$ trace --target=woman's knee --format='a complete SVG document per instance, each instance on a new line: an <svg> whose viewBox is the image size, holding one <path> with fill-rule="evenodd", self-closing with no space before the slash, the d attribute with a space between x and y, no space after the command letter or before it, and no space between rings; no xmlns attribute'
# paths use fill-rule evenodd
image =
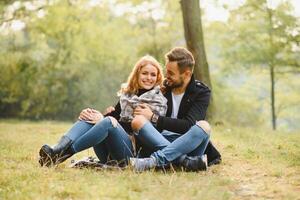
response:
<svg viewBox="0 0 300 200"><path fill-rule="evenodd" d="M104 127L102 126L108 127L113 126L111 127L115 127L115 123L117 123L117 121L114 117L108 116L106 117L105 117L100 121L93 126L95 126Z"/></svg>
<svg viewBox="0 0 300 200"><path fill-rule="evenodd" d="M135 131L137 131L142 128L147 121L148 121L144 116L140 115L136 116L135 116L132 121L131 124L132 129Z"/></svg>
<svg viewBox="0 0 300 200"><path fill-rule="evenodd" d="M199 120L201 121L197 121L196 124L198 126L202 128L206 133L210 134L211 132L211 128L208 122L204 120Z"/></svg>

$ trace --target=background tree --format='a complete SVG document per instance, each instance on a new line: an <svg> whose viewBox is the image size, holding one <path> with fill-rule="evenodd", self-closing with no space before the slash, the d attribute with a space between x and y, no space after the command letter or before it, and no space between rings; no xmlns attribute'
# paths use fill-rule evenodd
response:
<svg viewBox="0 0 300 200"><path fill-rule="evenodd" d="M231 36L227 38L224 50L225 55L231 60L231 65L242 65L250 67L254 66L268 68L270 76L270 101L272 128L276 130L276 121L277 117L276 113L276 90L275 86L276 80L276 74L279 74L294 71L299 73L300 59L295 55L299 54L299 19L291 14L291 5L287 2L283 2L274 8L267 0L258 5L256 0L248 0L245 4L232 12L228 22L230 35Z"/></svg>
<svg viewBox="0 0 300 200"><path fill-rule="evenodd" d="M195 67L194 72L195 78L200 80L207 84L211 89L212 87L210 77L209 68L206 56L204 40L202 26L201 15L200 4L199 0L180 0L182 10L184 29L184 33L188 49L192 52L195 58ZM212 97L211 99L210 106L208 114L208 117L212 117L213 109L214 105Z"/></svg>

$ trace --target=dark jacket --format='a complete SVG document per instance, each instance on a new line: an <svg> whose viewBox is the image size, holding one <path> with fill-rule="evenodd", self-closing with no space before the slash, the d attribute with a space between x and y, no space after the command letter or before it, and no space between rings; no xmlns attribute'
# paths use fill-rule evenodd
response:
<svg viewBox="0 0 300 200"><path fill-rule="evenodd" d="M178 113L177 119L170 118L172 111L172 99L171 90L167 88L165 96L168 100L168 108L167 112L166 117L160 116L157 122L157 128L159 131L166 130L182 134L186 133L197 121L205 119L206 113L209 103L211 94L211 90L203 83L197 80L192 76L191 80L187 87L184 95L181 101ZM207 154L208 161L209 163L217 158L221 158L220 154L210 141L206 149L205 154Z"/></svg>
<svg viewBox="0 0 300 200"><path fill-rule="evenodd" d="M211 93L210 89L203 83L197 80L192 76L191 80L187 87L184 95L181 101L178 113L177 119L171 118L170 117L172 113L172 97L171 90L167 89L165 96L168 101L168 108L167 112L166 117L161 116L158 118L157 125L158 130L162 131L163 130L167 130L178 133L183 134L187 132L197 121L205 119L207 109L209 104Z"/></svg>

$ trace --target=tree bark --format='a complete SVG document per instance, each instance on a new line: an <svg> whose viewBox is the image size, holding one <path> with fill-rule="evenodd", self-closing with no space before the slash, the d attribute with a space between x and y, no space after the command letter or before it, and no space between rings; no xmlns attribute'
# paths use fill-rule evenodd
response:
<svg viewBox="0 0 300 200"><path fill-rule="evenodd" d="M195 78L202 81L206 84L212 89L212 84L211 84L209 68L206 56L205 47L203 35L200 4L199 0L180 0L181 8L183 17L184 31L185 38L188 50L191 51L194 56L195 60L195 64L194 73ZM211 100L208 112L208 118L212 117L214 109L213 98Z"/></svg>

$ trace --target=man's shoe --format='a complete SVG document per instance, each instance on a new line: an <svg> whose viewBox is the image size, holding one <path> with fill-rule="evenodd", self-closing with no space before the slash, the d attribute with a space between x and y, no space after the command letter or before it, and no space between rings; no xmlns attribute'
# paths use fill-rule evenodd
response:
<svg viewBox="0 0 300 200"><path fill-rule="evenodd" d="M214 159L208 163L208 166L220 164L222 161L221 157L218 157Z"/></svg>
<svg viewBox="0 0 300 200"><path fill-rule="evenodd" d="M139 172L146 171L144 170L149 170L156 167L157 166L156 159L154 157L150 157L148 158L130 158L130 165L133 167L134 171Z"/></svg>
<svg viewBox="0 0 300 200"><path fill-rule="evenodd" d="M206 171L208 166L207 161L207 155L205 154L202 156L186 156L180 160L180 163L182 167L183 167L185 171Z"/></svg>

